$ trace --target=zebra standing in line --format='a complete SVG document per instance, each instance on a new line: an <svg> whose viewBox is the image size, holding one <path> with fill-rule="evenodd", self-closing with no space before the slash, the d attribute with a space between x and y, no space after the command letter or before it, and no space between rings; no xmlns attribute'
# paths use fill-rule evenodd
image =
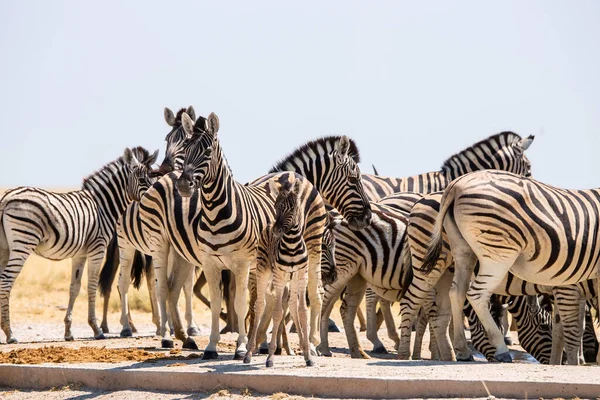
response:
<svg viewBox="0 0 600 400"><path fill-rule="evenodd" d="M139 199L151 184L149 169L158 156L158 151L151 155L140 146L132 149L126 148L123 156L105 166L95 173L84 179L81 190L67 193L56 193L30 187L22 187L7 191L0 201L0 288L1 326L10 344L16 342L10 326L9 297L13 285L25 262L31 253L56 261L72 258L72 272L68 306L65 321L65 340L74 340L71 330L73 305L81 285L81 278L86 259L88 263L88 321L96 339L103 339L104 335L96 322L95 305L99 271L108 242L114 233L116 222L129 203Z"/></svg>
<svg viewBox="0 0 600 400"><path fill-rule="evenodd" d="M504 170L519 173L530 165L524 153L534 140L534 136L523 138L513 132L506 131L491 136L478 142L447 159L443 164L440 170L404 178L383 177L376 175L363 174L362 178L367 196L372 201L376 201L390 194L400 192L415 192L425 194L441 191L452 181L462 175L475 170L492 169ZM370 326L368 335L372 340L375 352L387 352L377 337L377 330L375 326ZM367 309L372 313L376 306L377 296L368 292L367 299ZM382 311L387 309L386 314L391 315L389 310L390 304L382 302ZM395 329L395 327L388 327L388 331ZM369 320L374 321L374 316L370 316Z"/></svg>
<svg viewBox="0 0 600 400"><path fill-rule="evenodd" d="M136 268L135 261L142 259L141 253L151 260L151 256L154 251L144 233L139 215L139 202L134 202L129 205L123 215L119 220L116 232L118 237L118 255L107 258L101 274L100 286L105 298L105 319L110 290L115 273L120 264L120 270L118 287L121 300L121 337L130 337L133 333L133 328L130 321L128 305L128 292L132 277L132 268ZM170 109L166 108L164 112L165 120L172 129L166 136L166 156L158 170L160 172L167 172L171 169L181 170L185 154L196 145L195 141L199 136L186 135L181 124L181 116L185 113L190 113L195 118L194 108L190 107L181 109L175 116ZM195 342L186 336L199 336L199 330L194 320L192 305L194 268L191 268L190 277L183 286L186 302L187 335L179 329L175 331L176 336L184 342L186 348L195 348ZM154 273L151 264L147 270L146 275L152 308L153 320L157 327L157 333L159 333L160 323ZM199 115L197 124L202 127L205 123L205 119ZM174 253L172 262L183 262ZM105 273L108 269L110 274Z"/></svg>
<svg viewBox="0 0 600 400"><path fill-rule="evenodd" d="M598 233L600 206L600 190L569 190L559 189L531 179L500 171L483 171L470 174L455 181L446 190L442 198L439 215L435 222L434 231L422 268L425 272L434 268L443 248L442 227L445 230L455 262L454 288L451 292L452 305L462 303L467 297L478 315L496 349L495 359L504 362L511 362L511 357L498 329L492 322L486 305L492 292L505 278L509 271L526 281L549 286L562 286L575 284L590 279L597 279L597 265L600 254L600 243L597 239ZM466 342L463 337L455 338L458 350L467 353ZM479 271L469 288L475 261L479 261Z"/></svg>
<svg viewBox="0 0 600 400"><path fill-rule="evenodd" d="M275 199L275 222L264 229L258 243L258 247L256 269L250 272L255 275L256 285L255 289L257 298L254 305L254 315L256 320L260 319L263 314L269 284L275 296L275 301L273 313L273 331L266 366L273 367L273 356L277 347L278 335L284 311L283 303L284 289L290 283L289 296L289 306L292 319L297 328L300 343L307 367L312 365L308 336L308 318L306 300L306 292L309 277L307 248L303 236L305 225L304 217L300 202L302 197L300 180L291 179L288 184L280 188L272 187L272 195ZM258 325L257 320L252 327L248 350L243 363L250 363L256 344Z"/></svg>

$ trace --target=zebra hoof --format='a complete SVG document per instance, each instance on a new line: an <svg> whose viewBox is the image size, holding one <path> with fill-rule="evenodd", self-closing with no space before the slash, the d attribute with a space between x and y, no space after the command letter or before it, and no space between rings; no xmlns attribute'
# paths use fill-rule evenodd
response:
<svg viewBox="0 0 600 400"><path fill-rule="evenodd" d="M507 363L512 363L512 358L509 352L505 352L505 353L498 354L494 356L494 359L498 361L498 362Z"/></svg>
<svg viewBox="0 0 600 400"><path fill-rule="evenodd" d="M458 354L457 356L457 361L460 362L474 362L474 358L472 354L469 354L469 356L465 358L459 358Z"/></svg>
<svg viewBox="0 0 600 400"><path fill-rule="evenodd" d="M132 337L133 335L133 333L131 329L123 329L120 333L120 337Z"/></svg>
<svg viewBox="0 0 600 400"><path fill-rule="evenodd" d="M317 349L322 356L327 357L332 357L332 354L329 348L322 347L320 344L317 348Z"/></svg>
<svg viewBox="0 0 600 400"><path fill-rule="evenodd" d="M133 325L131 327L132 333L138 333L138 332L137 328Z"/></svg>
<svg viewBox="0 0 600 400"><path fill-rule="evenodd" d="M231 326L227 325L220 331L220 334L233 333L234 331Z"/></svg>
<svg viewBox="0 0 600 400"><path fill-rule="evenodd" d="M306 360L306 365L307 367L311 367L314 366L314 362L311 360Z"/></svg>
<svg viewBox="0 0 600 400"><path fill-rule="evenodd" d="M269 353L269 349L267 348L259 348L259 354L261 354L265 355Z"/></svg>
<svg viewBox="0 0 600 400"><path fill-rule="evenodd" d="M217 351L205 351L203 355L202 360L213 360L218 359L218 355Z"/></svg>
<svg viewBox="0 0 600 400"><path fill-rule="evenodd" d="M248 351L243 350L241 351L237 351L235 352L233 360L242 360L244 359L247 352Z"/></svg>
<svg viewBox="0 0 600 400"><path fill-rule="evenodd" d="M508 337L504 337L504 341L506 345L513 345L513 341L512 338L507 336Z"/></svg>
<svg viewBox="0 0 600 400"><path fill-rule="evenodd" d="M7 340L7 344L14 344L18 343L18 340L16 338L12 337Z"/></svg>
<svg viewBox="0 0 600 400"><path fill-rule="evenodd" d="M278 355L282 355L282 348L276 348L275 353L273 354Z"/></svg>
<svg viewBox="0 0 600 400"><path fill-rule="evenodd" d="M184 342L182 346L183 348L193 350L198 350L198 347L195 341L190 337L188 337Z"/></svg>
<svg viewBox="0 0 600 400"><path fill-rule="evenodd" d="M247 354L244 358L243 361L244 364L249 364L251 361L251 356Z"/></svg>
<svg viewBox="0 0 600 400"><path fill-rule="evenodd" d="M105 337L104 333L101 333L97 335L93 338L96 340L102 340L106 339L106 335Z"/></svg>
<svg viewBox="0 0 600 400"><path fill-rule="evenodd" d="M273 365L273 360L269 359L266 362L266 367L269 368L273 367L274 363Z"/></svg>
<svg viewBox="0 0 600 400"><path fill-rule="evenodd" d="M373 348L372 353L377 354L389 354L388 350L383 346L378 346Z"/></svg>
<svg viewBox="0 0 600 400"><path fill-rule="evenodd" d="M199 336L201 335L200 330L196 327L191 327L187 329L187 332L188 336Z"/></svg>
<svg viewBox="0 0 600 400"><path fill-rule="evenodd" d="M161 347L164 348L174 348L174 344L173 340L163 339L161 341Z"/></svg>
<svg viewBox="0 0 600 400"><path fill-rule="evenodd" d="M65 341L74 341L74 339L73 335L68 335L64 337Z"/></svg>
<svg viewBox="0 0 600 400"><path fill-rule="evenodd" d="M341 331L334 321L331 319L330 318L328 325L328 332L333 333L337 333L341 332Z"/></svg>
<svg viewBox="0 0 600 400"><path fill-rule="evenodd" d="M103 333L106 333L104 334L110 333L108 326L103 324L101 327Z"/></svg>

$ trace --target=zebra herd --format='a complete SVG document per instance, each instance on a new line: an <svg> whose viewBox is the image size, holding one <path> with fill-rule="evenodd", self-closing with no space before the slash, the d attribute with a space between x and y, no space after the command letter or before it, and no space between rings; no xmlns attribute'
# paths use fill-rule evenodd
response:
<svg viewBox="0 0 600 400"><path fill-rule="evenodd" d="M266 365L271 367L282 338L288 352L285 312L289 308L307 367L314 364L314 355L331 356L328 341L329 317L337 300L342 298L341 315L352 358L369 357L360 344L354 323L362 299L367 298L366 333L376 352L388 352L378 337L378 305L400 359L411 359L411 330L416 322L417 336L412 358L420 358L422 335L429 323L433 357L446 361L474 359L465 335L464 314L468 318L473 346L489 359L512 362L499 322L507 310L513 314L522 346L541 363L582 364L585 354L597 354L599 268L600 190L579 191L558 189L531 179L531 165L525 153L535 138L504 132L493 135L448 158L440 170L402 179L360 173L357 143L345 136L325 137L305 143L279 162L267 174L245 185L235 181L219 139L220 121L216 115L197 116L191 106L174 113L166 107L164 117L169 127L164 160L154 169L158 154L135 147L84 180L81 190L63 194L25 187L7 191L0 200L0 292L1 326L9 343L17 342L10 328L9 297L15 280L31 252L52 260L73 259L70 295L65 322L65 340L71 340L72 307L79 291L84 264L88 262L88 322L98 340L108 331L106 316L111 284L119 270L122 336L131 336L135 331L129 313L128 292L133 276L138 285L141 273L146 275L157 333L163 348L174 347L173 335L187 349L198 349L193 337L200 334L192 312L193 295L200 297L211 308L211 334L202 358L216 360L220 319L228 318L238 335L234 358L248 363L274 322ZM103 323L99 327L95 312L99 281L105 302ZM390 305L400 303L401 320L399 336ZM224 278L231 279L231 291L226 293L227 314L222 312ZM177 305L182 290L186 299L185 328ZM207 283L210 297L202 297L200 289Z"/></svg>

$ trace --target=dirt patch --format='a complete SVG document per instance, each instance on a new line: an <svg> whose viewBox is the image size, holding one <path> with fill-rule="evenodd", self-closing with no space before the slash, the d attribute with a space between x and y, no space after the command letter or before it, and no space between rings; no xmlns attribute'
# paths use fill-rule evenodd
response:
<svg viewBox="0 0 600 400"><path fill-rule="evenodd" d="M154 352L142 349L129 348L127 349L103 348L91 347L71 348L59 346L45 346L45 347L26 349L17 349L0 353L0 363L15 364L67 363L88 363L93 362L110 363L130 361L136 361L140 362L164 360L183 360L197 358L201 355L194 353L186 356L180 355L180 352L176 350L167 354L160 352Z"/></svg>

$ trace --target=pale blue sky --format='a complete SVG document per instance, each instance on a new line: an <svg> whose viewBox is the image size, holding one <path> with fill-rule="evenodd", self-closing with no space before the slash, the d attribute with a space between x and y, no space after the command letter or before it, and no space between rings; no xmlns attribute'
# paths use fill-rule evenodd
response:
<svg viewBox="0 0 600 400"><path fill-rule="evenodd" d="M361 151L363 172L374 162L383 175L404 176L438 169L445 158L478 140L503 130L513 130L522 135L535 134L537 139L528 151L536 178L561 187L579 188L600 186L597 156L600 140L600 1L511 1L497 2L465 1L371 1L263 2L97 1L0 1L0 120L2 144L0 186L78 187L83 177L120 155L126 146L143 145L164 155L164 137L168 130L163 118L163 106L175 109L192 104L199 114L218 113L221 123L220 137L236 179L245 182L266 173L272 164L304 141L328 134L346 134L355 139Z"/></svg>

